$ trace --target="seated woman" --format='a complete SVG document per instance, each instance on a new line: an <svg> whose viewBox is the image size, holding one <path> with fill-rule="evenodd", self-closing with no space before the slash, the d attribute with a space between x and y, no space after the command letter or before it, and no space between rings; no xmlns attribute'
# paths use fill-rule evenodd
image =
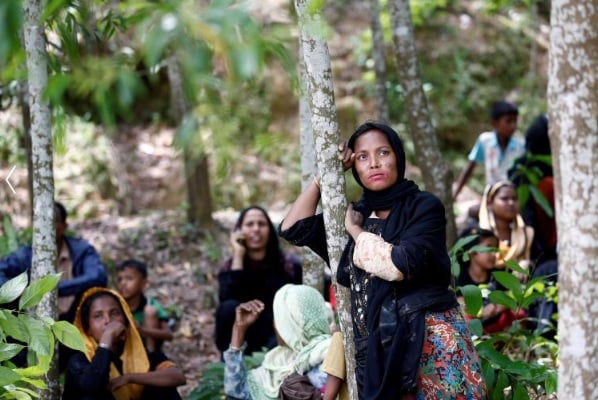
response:
<svg viewBox="0 0 598 400"><path fill-rule="evenodd" d="M462 251L457 258L460 266L460 273L456 281L457 286L475 285L480 287L484 298L483 305L478 316L482 320L483 329L485 334L501 331L510 327L514 320L526 317L525 313L521 311L514 312L502 305L493 303L489 300L487 294L495 290L506 290L492 277L492 273L495 269L496 253L492 250L498 248L498 239L492 231L480 228L471 227L462 232L460 237L464 238L476 235L474 239L463 246ZM479 248L484 246L486 250ZM462 296L458 299L462 302Z"/></svg>
<svg viewBox="0 0 598 400"><path fill-rule="evenodd" d="M230 347L224 353L225 370L224 375L225 394L230 398L248 400L261 400L278 399L281 386L284 380L294 372L302 375L306 375L313 386L320 391L324 388L327 376L319 368L327 352L331 342L331 336L329 326L329 310L322 295L314 288L304 285L287 284L277 291L273 301L274 323L279 345L267 352L261 366L246 372L243 361L243 350L246 346L245 335L248 329L266 308L262 301L254 300L240 304L236 309L236 317L232 332Z"/></svg>
<svg viewBox="0 0 598 400"><path fill-rule="evenodd" d="M479 227L492 231L499 240L499 251L496 261L496 268L505 268L505 261L512 260L518 263L522 268L526 269L530 267L530 253L534 235L534 231L532 227L526 225L519 213L518 201L515 186L509 181L500 181L486 187L480 206L479 217ZM513 272L520 280L526 279L520 273Z"/></svg>
<svg viewBox="0 0 598 400"><path fill-rule="evenodd" d="M246 340L247 344L246 353L250 354L265 347L269 349L276 345L276 339L273 327L272 301L277 290L287 283L302 283L302 267L298 258L284 253L280 247L277 233L266 211L259 206L251 206L241 211L230 237L230 244L232 248L232 257L225 261L219 273L219 305L216 311L216 345L222 353L228 348L231 339L230 334L235 320L236 308L242 303L257 299L264 304L264 311L247 332Z"/></svg>
<svg viewBox="0 0 598 400"><path fill-rule="evenodd" d="M85 346L85 351L75 353L69 360L65 375L65 381L62 400L129 400L133 399L144 400L158 399L163 400L177 400L181 399L175 387L186 384L186 378L180 369L160 352L153 352L149 357L144 346L126 302L117 292L106 288L95 287L87 290L83 295L76 311L74 323L81 333Z"/></svg>

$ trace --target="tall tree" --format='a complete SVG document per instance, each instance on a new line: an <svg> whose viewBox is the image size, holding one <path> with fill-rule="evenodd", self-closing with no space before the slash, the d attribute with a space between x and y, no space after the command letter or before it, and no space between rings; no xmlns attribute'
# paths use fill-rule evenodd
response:
<svg viewBox="0 0 598 400"><path fill-rule="evenodd" d="M197 155L187 147L182 150L183 154L183 160L187 189L187 196L189 203L189 207L187 213L188 220L203 228L209 229L213 226L212 211L213 211L209 181L209 167L208 158L203 151L201 155ZM184 88L184 78L180 68L178 60L174 53L168 59L167 66L170 89L173 118L180 128L190 116L190 106Z"/></svg>
<svg viewBox="0 0 598 400"><path fill-rule="evenodd" d="M383 31L380 20L380 9L378 0L369 0L369 18L372 41L372 55L374 63L375 77L375 96L378 119L387 122L389 121L389 115L386 94L386 61L385 56Z"/></svg>
<svg viewBox="0 0 598 400"><path fill-rule="evenodd" d="M31 274L31 280L38 280L47 275L55 273L56 247L54 224L54 190L51 115L49 105L43 96L48 80L46 47L43 24L40 18L41 12L41 0L23 0L24 13L23 38L26 57L29 107L30 111L31 123L30 131L32 144L33 200L33 239L32 244L33 250ZM55 289L43 298L37 307L37 314L57 319L57 293ZM46 377L47 391L43 398L58 398L60 389L58 382L58 364L54 362Z"/></svg>
<svg viewBox="0 0 598 400"><path fill-rule="evenodd" d="M347 240L344 224L346 205L344 173L338 155L339 136L330 57L327 45L323 37L325 26L320 10L313 8L313 3L308 0L295 0L295 8L298 15L300 44L305 70L307 93L316 157L316 162L321 178L321 201L326 229L327 246L330 266L332 270L333 282L336 284L335 276L343 247ZM347 378L351 398L356 398L357 391L354 377L355 361L348 289L336 285L336 292L337 308L344 339L347 364Z"/></svg>
<svg viewBox="0 0 598 400"><path fill-rule="evenodd" d="M447 162L442 156L438 144L435 130L431 122L427 101L420 78L415 43L415 39L409 0L391 0L388 5L392 31L398 77L404 99L407 114L409 130L413 141L418 162L426 189L437 195L445 206L447 218L447 243L454 243L456 236L456 229L451 192L452 174Z"/></svg>
<svg viewBox="0 0 598 400"><path fill-rule="evenodd" d="M549 129L555 176L555 192L556 212L559 246L559 362L558 392L559 398L588 400L598 398L598 388L595 383L598 379L598 338L596 331L598 292L598 207L598 83L598 7L597 1L573 0L553 0L551 7L551 21L548 100L549 116Z"/></svg>
<svg viewBox="0 0 598 400"><path fill-rule="evenodd" d="M299 65L300 87L301 91L299 103L299 116L300 142L302 182L302 191L310 184L313 177L319 175L316 163L316 156L313 150L314 146L313 130L311 124L311 116L307 96L308 88L302 49L300 42L299 50L300 56ZM325 285L324 274L325 268L325 264L321 258L309 248L305 247L302 250L303 268L303 283L311 286L323 292Z"/></svg>

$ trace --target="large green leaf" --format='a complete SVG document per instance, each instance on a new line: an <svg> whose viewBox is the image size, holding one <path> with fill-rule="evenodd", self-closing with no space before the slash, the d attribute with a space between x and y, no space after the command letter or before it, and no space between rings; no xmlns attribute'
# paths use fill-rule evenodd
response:
<svg viewBox="0 0 598 400"><path fill-rule="evenodd" d="M512 310L516 309L518 306L517 302L512 297L508 296L505 292L501 291L493 291L493 292L489 294L488 298L494 303L503 305L507 307Z"/></svg>
<svg viewBox="0 0 598 400"><path fill-rule="evenodd" d="M55 288L58 283L60 279L60 274L50 274L38 280L33 282L24 290L23 294L20 299L19 304L19 309L23 310L37 305L43 296L50 291Z"/></svg>
<svg viewBox="0 0 598 400"><path fill-rule="evenodd" d="M11 359L13 357L18 354L21 350L25 348L25 346L20 344L12 343L0 343L0 361L3 361Z"/></svg>
<svg viewBox="0 0 598 400"><path fill-rule="evenodd" d="M64 345L73 349L83 351L85 348L81 335L79 331L75 326L68 322L64 321L58 321L52 325L52 330L56 338Z"/></svg>
<svg viewBox="0 0 598 400"><path fill-rule="evenodd" d="M5 366L0 366L0 387L6 386L11 384L21 379L21 375L10 368L4 367Z"/></svg>
<svg viewBox="0 0 598 400"><path fill-rule="evenodd" d="M51 356L54 351L54 337L49 327L48 327L40 321L28 315L22 315L20 317L30 336L29 348L39 355L46 356Z"/></svg>
<svg viewBox="0 0 598 400"><path fill-rule="evenodd" d="M465 312L469 315L476 316L481 309L483 300L481 291L479 287L475 285L466 285L459 288L464 298L465 304Z"/></svg>
<svg viewBox="0 0 598 400"><path fill-rule="evenodd" d="M23 292L27 286L28 282L28 275L26 271L4 283L0 288L0 304L10 303L19 297Z"/></svg>
<svg viewBox="0 0 598 400"><path fill-rule="evenodd" d="M9 312L4 312L4 318L0 318L0 327L6 335L25 343L29 342L29 335L21 319Z"/></svg>
<svg viewBox="0 0 598 400"><path fill-rule="evenodd" d="M520 302L522 295L522 287L521 283L518 278L513 275L512 273L504 271L496 271L492 273L495 279L506 288L512 292L516 300Z"/></svg>

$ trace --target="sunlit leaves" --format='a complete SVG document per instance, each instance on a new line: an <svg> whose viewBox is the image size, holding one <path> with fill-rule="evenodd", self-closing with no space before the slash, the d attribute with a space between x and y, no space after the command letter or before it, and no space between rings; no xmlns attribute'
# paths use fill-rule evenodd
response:
<svg viewBox="0 0 598 400"><path fill-rule="evenodd" d="M77 350L83 351L85 347L80 333L77 328L73 325L65 321L56 321L51 327L52 331L57 339L63 344L68 347Z"/></svg>
<svg viewBox="0 0 598 400"><path fill-rule="evenodd" d="M8 303L13 301L19 297L23 292L28 282L28 275L26 271L11 279L4 283L0 288L0 304Z"/></svg>
<svg viewBox="0 0 598 400"><path fill-rule="evenodd" d="M44 277L39 280L34 282L30 285L24 290L19 302L19 309L26 309L34 306L38 304L42 297L51 290L57 285L60 278L60 274L51 274Z"/></svg>

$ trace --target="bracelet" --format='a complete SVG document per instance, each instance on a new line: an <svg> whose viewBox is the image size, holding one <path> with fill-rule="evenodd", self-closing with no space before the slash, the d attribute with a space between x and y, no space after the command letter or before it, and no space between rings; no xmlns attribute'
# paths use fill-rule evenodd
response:
<svg viewBox="0 0 598 400"><path fill-rule="evenodd" d="M99 347L107 349L111 348L110 347L108 344L101 342L100 342L98 346Z"/></svg>
<svg viewBox="0 0 598 400"><path fill-rule="evenodd" d="M315 175L314 174L313 180L316 185L318 188L319 189L321 188L319 180L317 176Z"/></svg>
<svg viewBox="0 0 598 400"><path fill-rule="evenodd" d="M229 345L229 350L237 351L241 351L242 349L239 347L234 347L236 346Z"/></svg>

